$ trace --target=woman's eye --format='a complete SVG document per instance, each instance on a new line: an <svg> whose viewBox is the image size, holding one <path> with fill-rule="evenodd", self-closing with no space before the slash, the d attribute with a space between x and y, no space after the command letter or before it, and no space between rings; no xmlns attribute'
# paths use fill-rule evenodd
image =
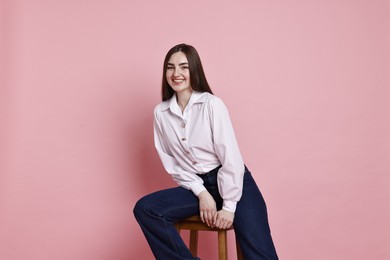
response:
<svg viewBox="0 0 390 260"><path fill-rule="evenodd" d="M167 70L171 70L175 68L171 66L167 66Z"/></svg>
<svg viewBox="0 0 390 260"><path fill-rule="evenodd" d="M187 66L183 66L180 68L185 69L189 69L189 67Z"/></svg>

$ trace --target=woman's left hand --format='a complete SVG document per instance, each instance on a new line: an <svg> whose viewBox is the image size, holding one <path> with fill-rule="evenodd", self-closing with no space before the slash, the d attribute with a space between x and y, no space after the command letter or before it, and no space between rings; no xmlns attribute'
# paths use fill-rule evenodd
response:
<svg viewBox="0 0 390 260"><path fill-rule="evenodd" d="M218 228L223 229L229 228L232 226L234 218L234 213L228 211L221 209L223 210L218 211L214 216L213 222L213 226Z"/></svg>

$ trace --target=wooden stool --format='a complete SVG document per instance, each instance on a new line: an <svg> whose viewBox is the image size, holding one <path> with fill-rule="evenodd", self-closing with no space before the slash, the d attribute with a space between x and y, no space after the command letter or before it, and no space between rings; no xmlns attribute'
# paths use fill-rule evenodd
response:
<svg viewBox="0 0 390 260"><path fill-rule="evenodd" d="M198 242L198 231L214 231L218 232L218 250L219 260L228 260L227 253L228 253L227 246L227 231L231 230L234 228L225 229L221 229L208 227L205 223L203 223L198 215L193 216L177 222L175 224L176 229L180 232L180 230L190 230L190 240L189 249L193 256L197 256ZM237 258L239 260L244 260L237 240L236 238Z"/></svg>

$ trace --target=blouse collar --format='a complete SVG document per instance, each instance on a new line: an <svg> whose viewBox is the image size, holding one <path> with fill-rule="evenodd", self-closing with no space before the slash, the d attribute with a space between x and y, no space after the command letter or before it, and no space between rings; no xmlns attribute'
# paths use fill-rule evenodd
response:
<svg viewBox="0 0 390 260"><path fill-rule="evenodd" d="M195 103L202 103L206 101L207 97L210 94L207 92L201 92L193 91L191 95L188 103L185 110L187 110L191 108ZM169 108L173 113L177 114L181 114L181 110L177 102L176 93L174 93L174 95L168 100L163 102L161 109L161 111L167 110Z"/></svg>

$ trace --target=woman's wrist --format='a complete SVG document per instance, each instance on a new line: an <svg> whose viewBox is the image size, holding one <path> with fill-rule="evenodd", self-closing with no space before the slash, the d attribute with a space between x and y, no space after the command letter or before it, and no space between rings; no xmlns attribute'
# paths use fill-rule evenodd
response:
<svg viewBox="0 0 390 260"><path fill-rule="evenodd" d="M195 196L199 196L200 193L206 190L206 189L203 184L200 184L196 183L192 185L191 188L191 189Z"/></svg>
<svg viewBox="0 0 390 260"><path fill-rule="evenodd" d="M232 213L235 213L237 204L237 202L233 201L224 200L223 203L223 207L221 208Z"/></svg>

